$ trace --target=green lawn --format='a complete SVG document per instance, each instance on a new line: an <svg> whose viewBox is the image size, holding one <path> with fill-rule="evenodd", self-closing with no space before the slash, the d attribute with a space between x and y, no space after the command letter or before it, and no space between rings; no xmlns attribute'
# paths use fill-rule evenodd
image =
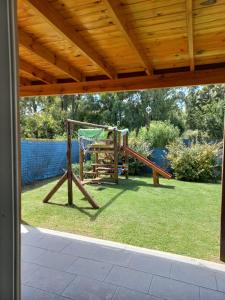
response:
<svg viewBox="0 0 225 300"><path fill-rule="evenodd" d="M84 200L80 192L74 187L74 200L79 209L65 206L66 201L66 185L64 185L52 199L52 204L43 204L42 200L55 183L55 181L44 182L25 189L22 195L22 216L23 222L36 226L74 233L126 243L133 245L175 253L214 261L218 260L219 248L219 225L220 203L220 184L213 184L193 183L160 179L162 186L153 187L151 178L141 177L132 177L127 180L121 179L118 185L87 186L88 190L94 195L101 208L97 210L90 209L89 203Z"/></svg>

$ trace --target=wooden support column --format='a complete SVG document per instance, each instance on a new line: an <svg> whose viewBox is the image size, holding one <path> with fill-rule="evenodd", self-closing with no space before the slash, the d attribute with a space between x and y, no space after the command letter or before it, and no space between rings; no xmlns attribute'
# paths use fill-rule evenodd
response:
<svg viewBox="0 0 225 300"><path fill-rule="evenodd" d="M84 179L84 170L83 166L84 162L84 151L81 147L80 145L80 153L79 157L80 163L80 180L83 181Z"/></svg>
<svg viewBox="0 0 225 300"><path fill-rule="evenodd" d="M151 170L153 171L153 181L154 185L159 185L159 178L157 172L155 170Z"/></svg>
<svg viewBox="0 0 225 300"><path fill-rule="evenodd" d="M97 151L95 154L95 160L96 164L99 164L99 155ZM99 173L97 169L99 168L95 166L93 170L96 171L96 176L94 177L98 178L99 177Z"/></svg>
<svg viewBox="0 0 225 300"><path fill-rule="evenodd" d="M117 129L114 129L114 179L115 183L119 184L118 183L118 133Z"/></svg>
<svg viewBox="0 0 225 300"><path fill-rule="evenodd" d="M222 190L221 209L221 221L220 238L220 257L221 261L225 262L225 155L225 117L224 119L224 130L223 149L223 153L222 172Z"/></svg>
<svg viewBox="0 0 225 300"><path fill-rule="evenodd" d="M70 122L67 122L67 170L68 188L68 204L69 206L73 205L73 187L72 182L73 184L72 177L72 155L71 153L72 147L71 126Z"/></svg>
<svg viewBox="0 0 225 300"><path fill-rule="evenodd" d="M125 160L125 164L127 168L126 173L125 171L125 176L127 180L128 178L128 174L129 170L128 168L129 162L129 158L126 152L124 152ZM128 147L128 134L127 132L125 136L123 136L123 146Z"/></svg>

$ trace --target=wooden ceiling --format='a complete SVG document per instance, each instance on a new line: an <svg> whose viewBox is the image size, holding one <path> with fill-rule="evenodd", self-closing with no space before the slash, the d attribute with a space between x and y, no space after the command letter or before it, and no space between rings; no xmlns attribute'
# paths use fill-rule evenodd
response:
<svg viewBox="0 0 225 300"><path fill-rule="evenodd" d="M20 96L95 92L129 90L210 83L225 83L225 0L95 0L18 0L19 53Z"/></svg>

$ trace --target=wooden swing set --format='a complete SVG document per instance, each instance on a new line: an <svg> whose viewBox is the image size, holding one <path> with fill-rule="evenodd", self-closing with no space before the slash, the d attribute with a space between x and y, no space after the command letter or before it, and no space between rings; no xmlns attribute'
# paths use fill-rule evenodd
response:
<svg viewBox="0 0 225 300"><path fill-rule="evenodd" d="M81 122L76 120L66 119L67 141L67 169L64 174L44 199L43 202L47 203L62 185L67 180L68 206L73 206L73 183L77 186L90 204L94 209L98 209L99 206L94 198L90 194L84 186L85 184L92 183L100 183L107 175L114 183L118 184L119 174L123 173L127 179L128 177L128 157L130 156L138 160L148 167L152 169L153 180L154 185L159 185L159 174L165 178L170 179L172 175L139 153L128 147L128 130L119 130L115 127L113 127L85 122ZM80 166L80 179L75 175L72 168L72 134L74 126L104 129L103 130L108 132L107 137L112 136L112 138L106 138L90 144L87 153L95 155L95 163L92 163L92 170L84 173L84 168L85 150L79 142L80 148L79 150L80 156L79 162ZM119 158L123 156L123 163L119 163Z"/></svg>
<svg viewBox="0 0 225 300"><path fill-rule="evenodd" d="M56 184L43 200L44 203L48 203L48 202L51 198L63 184L67 180L68 206L73 206L73 183L77 186L82 193L94 209L98 209L100 207L99 206L95 200L85 188L78 177L74 174L72 167L72 130L74 125L81 125L79 121L69 120L70 119L66 120L67 138L67 169L64 174L59 180ZM98 127L100 127L100 125L91 124L92 126L94 125ZM85 124L88 126L88 123Z"/></svg>

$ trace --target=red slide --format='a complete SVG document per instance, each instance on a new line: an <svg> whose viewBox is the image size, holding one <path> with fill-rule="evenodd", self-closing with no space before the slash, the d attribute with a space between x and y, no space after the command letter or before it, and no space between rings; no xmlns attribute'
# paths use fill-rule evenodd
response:
<svg viewBox="0 0 225 300"><path fill-rule="evenodd" d="M124 146L123 149L128 155L133 157L135 158L150 168L154 170L159 174L168 179L172 178L172 175L160 167L156 164L151 161L137 152L132 149L128 147Z"/></svg>

